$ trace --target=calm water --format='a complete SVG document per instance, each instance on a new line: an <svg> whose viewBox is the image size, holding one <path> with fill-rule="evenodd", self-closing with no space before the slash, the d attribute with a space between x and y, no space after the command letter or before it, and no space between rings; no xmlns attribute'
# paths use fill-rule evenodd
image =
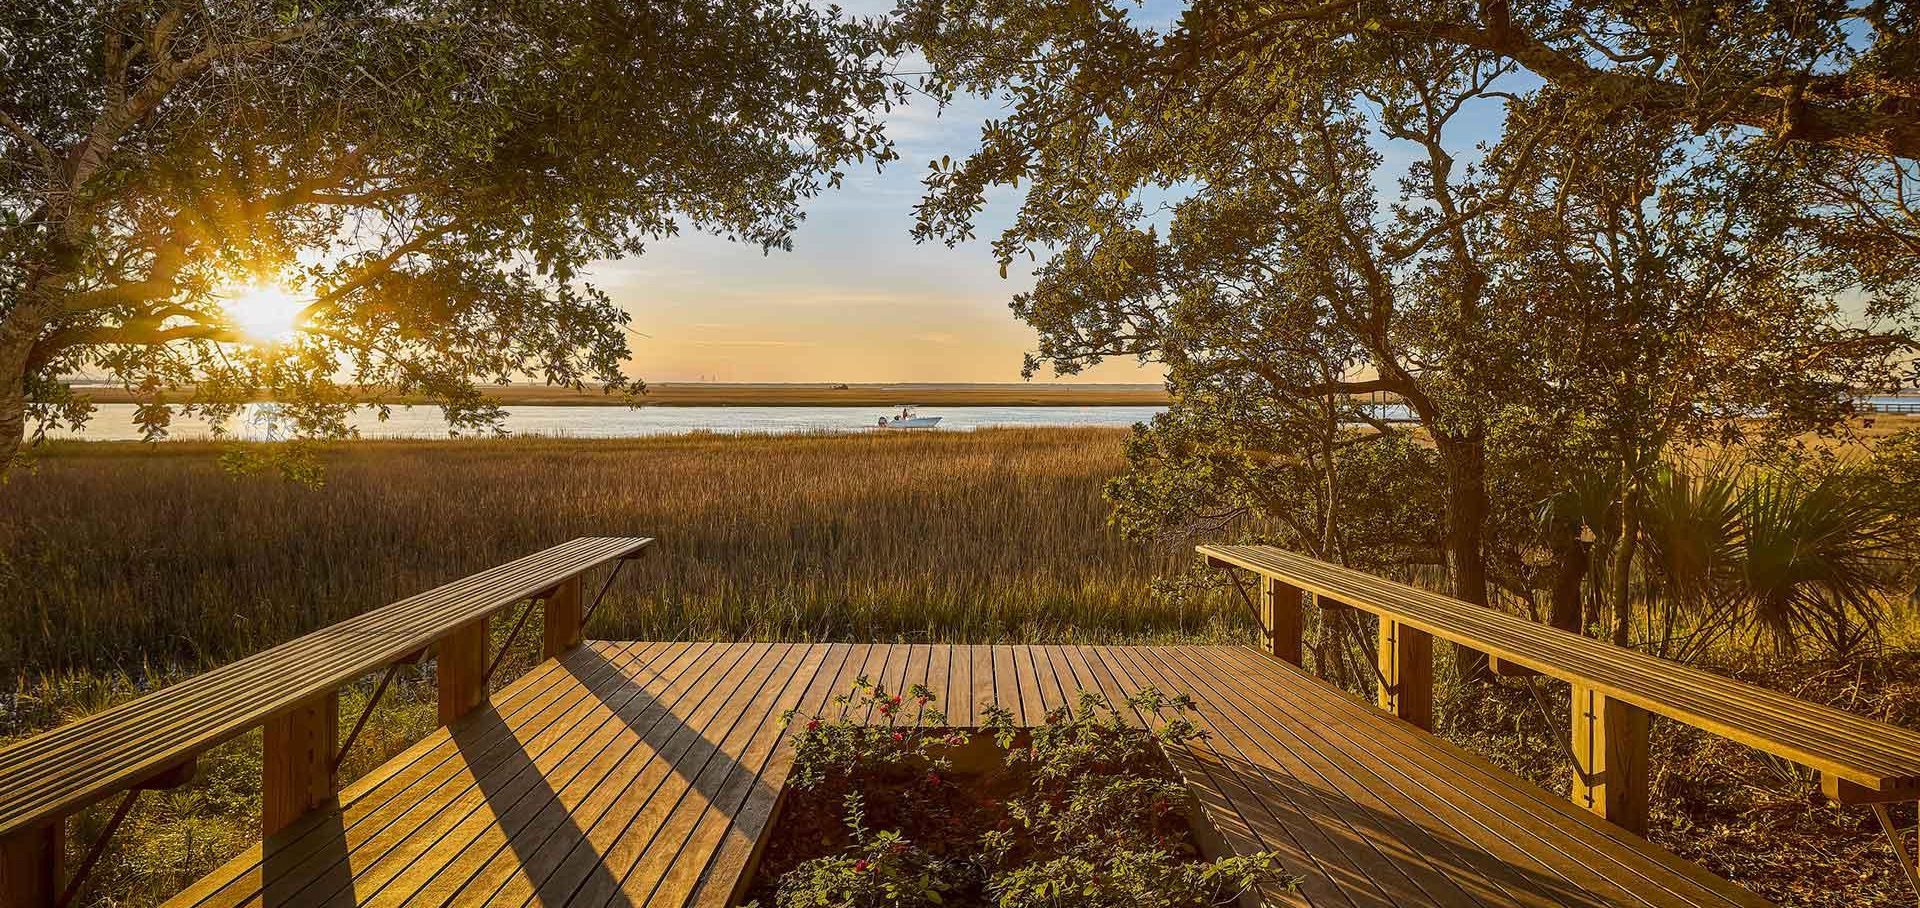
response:
<svg viewBox="0 0 1920 908"><path fill-rule="evenodd" d="M636 410L617 406L508 406L505 427L511 433L571 437L638 437L706 431L724 433L779 433L865 431L891 411L877 407L649 407ZM1146 406L1056 407L954 407L922 407L922 415L943 417L939 429L962 431L995 426L1088 426L1125 427L1148 420L1165 408ZM390 419L382 423L369 408L351 421L364 438L445 438L449 430L436 407L395 408ZM137 440L141 437L131 420L134 404L101 404L83 431L50 433L51 437L97 440ZM271 405L252 405L226 425L235 436L254 439L274 438ZM169 435L179 439L207 438L210 430L203 421L177 418Z"/></svg>
<svg viewBox="0 0 1920 908"><path fill-rule="evenodd" d="M508 406L505 427L510 433L570 437L638 437L706 432L729 433L783 433L865 431L890 410L874 407L713 406L628 408L615 406ZM963 431L998 426L1073 427L1127 427L1150 419L1165 408L1148 406L1025 407L923 407L923 415L943 417L938 429ZM437 407L397 407L384 423L366 408L352 422L364 438L445 438L448 430ZM82 432L53 432L51 437L90 440L137 440L141 437L132 423L133 404L103 404ZM250 405L227 426L235 436L252 439L276 438L272 405ZM193 419L177 419L170 436L183 439L205 438L211 434L205 422ZM1920 396L1863 398L1867 405L1920 405ZM1411 417L1403 405L1379 405L1381 417L1398 422Z"/></svg>

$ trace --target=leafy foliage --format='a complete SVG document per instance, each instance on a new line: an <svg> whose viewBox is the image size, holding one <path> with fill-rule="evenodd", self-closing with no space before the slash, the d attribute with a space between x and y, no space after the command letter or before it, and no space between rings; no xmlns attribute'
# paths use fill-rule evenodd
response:
<svg viewBox="0 0 1920 908"><path fill-rule="evenodd" d="M988 707L984 729L1006 756L1004 766L985 773L956 773L954 754L972 738L948 726L925 687L894 695L863 677L837 703L844 716L832 723L816 715L795 733L796 756L781 831L763 864L762 877L778 876L771 896L777 908L904 908L930 905L1089 906L1128 904L1191 908L1228 904L1258 886L1295 886L1271 853L1201 861L1189 837L1186 789L1170 772L1161 748L1180 746L1205 734L1186 717L1192 702L1147 689L1127 698L1124 709L1168 717L1152 731L1124 720L1119 709L1097 694L1082 693L1076 706L1058 708L1031 730L1019 728L1006 708Z"/></svg>
<svg viewBox="0 0 1920 908"><path fill-rule="evenodd" d="M1598 578L1624 644L1648 486L1672 446L1833 431L1850 413L1858 389L1895 387L1910 378L1919 287L1912 142L1856 133L1862 95L1828 95L1754 109L1767 84L1834 87L1913 55L1911 11L1828 9L1806 16L1734 3L1642 8L1603 3L1194 3L1165 31L1142 24L1126 3L1052 4L1030 0L923 0L907 4L909 26L934 65L933 89L999 93L1011 106L967 156L932 167L916 227L923 240L967 241L992 187L1025 187L1018 217L992 241L1000 260L1037 259L1035 287L1011 304L1041 335L1029 367L1071 373L1116 355L1166 364L1175 410L1135 446L1135 475L1118 488L1127 527L1223 527L1341 559L1368 557L1340 542L1341 516L1365 510L1405 475L1367 476L1342 467L1341 450L1406 433L1431 451L1435 553L1414 547L1425 526L1387 543L1390 558L1416 565L1444 556L1455 596L1485 603L1497 585L1524 595L1546 587L1563 606L1590 564L1581 534L1616 538ZM1601 487L1615 496L1602 523L1529 519L1555 497ZM1418 431L1382 420L1369 394L1402 406ZM1420 458L1378 456L1360 471L1418 464Z"/></svg>
<svg viewBox="0 0 1920 908"><path fill-rule="evenodd" d="M606 4L573 0L343 0L318 4L59 1L8 5L0 17L0 80L11 87L0 128L0 462L12 458L29 418L43 424L83 421L91 408L62 381L73 372L104 374L140 395L139 423L156 437L182 408L221 418L259 392L283 401L300 435L341 435L350 405L414 393L443 403L455 428L486 429L498 415L475 383L529 377L578 388L591 381L617 393L639 389L623 375L626 314L579 276L588 261L641 253L647 241L693 227L772 249L789 247L805 199L841 180L845 164L893 157L879 118L901 89L885 73L891 44L882 26L794 0ZM247 343L222 303L227 283L280 281L305 303L297 336L280 343Z"/></svg>

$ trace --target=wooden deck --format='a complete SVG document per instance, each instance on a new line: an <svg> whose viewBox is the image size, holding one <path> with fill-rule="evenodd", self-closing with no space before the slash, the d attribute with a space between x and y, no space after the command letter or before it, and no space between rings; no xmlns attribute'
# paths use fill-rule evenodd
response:
<svg viewBox="0 0 1920 908"><path fill-rule="evenodd" d="M1225 647L966 646L595 642L544 664L476 710L342 791L339 808L314 811L171 901L169 906L306 905L724 905L730 900L772 815L791 758L778 717L786 708L821 709L863 673L897 687L924 681L941 697L955 725L970 725L996 701L1030 725L1083 689L1115 696L1149 685L1194 696L1211 739L1172 756L1227 848L1276 849L1307 882L1300 896L1272 895L1272 903L1355 908L1422 905L1543 906L1762 905L1759 899L1522 780L1257 650Z"/></svg>

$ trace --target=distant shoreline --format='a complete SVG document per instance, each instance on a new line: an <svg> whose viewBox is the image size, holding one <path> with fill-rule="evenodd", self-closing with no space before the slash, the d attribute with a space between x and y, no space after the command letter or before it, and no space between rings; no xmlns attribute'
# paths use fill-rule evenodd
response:
<svg viewBox="0 0 1920 908"><path fill-rule="evenodd" d="M851 407L948 406L1045 407L1074 406L1164 406L1170 402L1163 386L1142 384L948 383L833 384L717 383L664 382L649 384L647 392L635 400L641 406L847 406ZM627 406L631 401L620 395L607 395L592 387L584 391L535 385L510 385L484 389L501 404L516 406ZM102 404L137 403L133 396L118 387L76 386L75 390ZM175 402L190 402L193 389L183 388L167 395ZM400 396L388 401L397 405L429 403L423 398Z"/></svg>

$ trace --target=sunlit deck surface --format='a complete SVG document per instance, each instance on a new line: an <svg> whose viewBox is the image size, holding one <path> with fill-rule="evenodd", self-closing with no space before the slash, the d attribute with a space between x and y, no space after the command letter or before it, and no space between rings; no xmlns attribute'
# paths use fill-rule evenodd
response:
<svg viewBox="0 0 1920 908"><path fill-rule="evenodd" d="M1145 686L1193 695L1210 739L1171 755L1226 849L1276 849L1305 881L1301 894L1267 893L1269 903L1323 906L1530 906L1763 905L1764 901L1273 657L1243 648L593 642L543 665L494 696L493 701L343 790L339 808L318 810L176 897L169 906L294 905L724 905L736 897L758 840L767 832L792 758L779 717L788 707L832 712L832 698L864 673L896 689L924 682L941 698L954 725L973 725L997 701L1028 725L1087 689L1116 699Z"/></svg>

